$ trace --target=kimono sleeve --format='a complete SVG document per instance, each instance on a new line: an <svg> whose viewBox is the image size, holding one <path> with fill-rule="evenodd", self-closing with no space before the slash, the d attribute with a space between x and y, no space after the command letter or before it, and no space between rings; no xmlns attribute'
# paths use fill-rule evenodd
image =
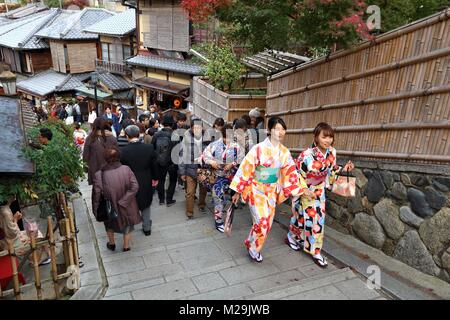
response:
<svg viewBox="0 0 450 320"><path fill-rule="evenodd" d="M326 185L329 189L337 179L340 172L341 172L342 168L342 167L337 165L336 158L336 149L333 148L332 152L332 156L330 160L332 160L332 167L331 165L328 173Z"/></svg>
<svg viewBox="0 0 450 320"><path fill-rule="evenodd" d="M292 196L294 197L299 196L303 194L305 188L307 188L306 181L302 177L297 170L296 165L289 151L286 148L284 157L285 161L280 169L280 179L279 181L282 192L278 195L277 202L279 204L283 202L288 198Z"/></svg>
<svg viewBox="0 0 450 320"><path fill-rule="evenodd" d="M210 161L214 160L214 143L210 143L205 149L203 152L202 157L204 161L206 164L210 164Z"/></svg>
<svg viewBox="0 0 450 320"><path fill-rule="evenodd" d="M230 185L231 189L241 194L245 202L251 192L253 179L256 167L258 165L257 154L257 150L258 146L254 146L248 153L244 158Z"/></svg>

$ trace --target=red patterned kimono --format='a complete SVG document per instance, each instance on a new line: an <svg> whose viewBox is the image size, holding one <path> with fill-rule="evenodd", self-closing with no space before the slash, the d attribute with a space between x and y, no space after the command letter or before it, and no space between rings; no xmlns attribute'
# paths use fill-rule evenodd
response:
<svg viewBox="0 0 450 320"><path fill-rule="evenodd" d="M253 221L253 226L248 237L245 241L246 248L254 251L260 252L271 228L275 212L276 205L285 201L288 197L302 195L302 189L299 183L299 175L289 150L281 144L277 147L273 146L268 137L266 140L253 147L245 157L231 183L230 188L240 194L249 205ZM278 169L278 178L276 183L264 183L260 182L255 179L255 171L258 166Z"/></svg>

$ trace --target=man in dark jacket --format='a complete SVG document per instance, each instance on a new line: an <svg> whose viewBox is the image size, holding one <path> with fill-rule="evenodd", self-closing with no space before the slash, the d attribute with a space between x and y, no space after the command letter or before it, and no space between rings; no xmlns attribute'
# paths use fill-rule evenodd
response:
<svg viewBox="0 0 450 320"><path fill-rule="evenodd" d="M156 184L158 179L155 165L156 159L156 154L152 145L146 144L139 141L140 129L135 125L130 125L126 127L125 132L129 142L129 144L121 149L121 163L130 167L135 175L139 185L139 190L136 196L139 209L141 212L143 221L142 225L144 234L148 237L151 233L151 229L152 221L150 217L151 213L150 208L153 196L153 188Z"/></svg>
<svg viewBox="0 0 450 320"><path fill-rule="evenodd" d="M162 130L155 133L152 139L152 143L157 154L157 158L156 161L159 174L159 183L158 188L159 204L163 205L165 202L168 208L177 202L173 198L177 181L177 166L172 162L171 155L174 143L172 141L172 135L173 131L172 129L174 122L173 117L168 114L163 119L162 123L164 127ZM165 188L165 184L167 173L169 174L169 186L166 193Z"/></svg>
<svg viewBox="0 0 450 320"><path fill-rule="evenodd" d="M181 143L179 165L179 173L182 180L186 182L186 214L189 219L193 218L194 201L197 185L197 169L201 167L202 162L201 157L204 149L206 148L210 141L205 141L202 123L201 119L195 118L191 120L191 129L187 131ZM199 201L198 206L200 211L205 212L207 190L201 184L199 188L200 190Z"/></svg>

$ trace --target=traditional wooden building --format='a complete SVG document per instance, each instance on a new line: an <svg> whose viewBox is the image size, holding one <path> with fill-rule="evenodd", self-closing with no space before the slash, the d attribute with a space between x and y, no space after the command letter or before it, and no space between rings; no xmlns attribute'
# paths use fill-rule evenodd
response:
<svg viewBox="0 0 450 320"><path fill-rule="evenodd" d="M53 68L56 71L63 73L81 73L95 71L95 62L98 57L98 35L84 31L87 27L114 15L114 13L103 9L93 8L86 8L80 11L66 10L60 10L55 18L42 29L35 34L40 38L45 39L49 42L51 53Z"/></svg>
<svg viewBox="0 0 450 320"><path fill-rule="evenodd" d="M193 76L202 74L202 66L191 61L189 54L192 29L186 14L180 6L180 1L154 0L140 0L135 2L125 2L126 5L135 7L138 11L136 32L138 41L138 54L126 60L126 63L132 67L132 77L136 90L136 105L145 111L150 104L156 103L163 110L174 108L187 109L191 90Z"/></svg>
<svg viewBox="0 0 450 320"><path fill-rule="evenodd" d="M26 75L33 75L41 71L46 70L52 67L51 55L48 43L36 36L36 32L38 31L53 19L58 13L58 9L51 9L49 10L40 11L15 19L9 18L5 18L0 21L0 52L1 60L10 65L11 71Z"/></svg>

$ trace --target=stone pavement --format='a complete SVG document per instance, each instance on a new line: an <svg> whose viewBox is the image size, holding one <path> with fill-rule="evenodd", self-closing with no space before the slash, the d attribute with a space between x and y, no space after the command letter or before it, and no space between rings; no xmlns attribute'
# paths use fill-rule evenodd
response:
<svg viewBox="0 0 450 320"><path fill-rule="evenodd" d="M248 257L243 244L251 226L251 218L247 207L236 211L231 238L215 230L212 212L202 213L195 208L194 219L187 221L184 211L184 191L178 187L175 194L176 203L173 207L160 206L156 193L152 206L152 216L153 224L151 236L144 236L139 225L132 234L131 251L122 253L122 237L116 234L116 252L111 252L106 247L107 239L103 224L96 222L94 216L89 212L93 227L90 233L96 237L99 246L95 246L95 239L88 244L88 233L79 236L82 243L80 251L85 265L81 270L82 289L91 286L94 293L86 294L78 294L77 299L91 299L101 297L108 300L117 299L133 300L182 299L214 300L223 299L387 299L386 295L379 291L368 288L364 280L345 265L341 265L328 257L329 265L327 269L322 269L315 265L309 256L292 250L283 242L287 231L277 223L274 224L262 253L265 260L261 263L252 262ZM91 212L90 187L83 181L80 186L83 198ZM103 291L99 286L101 282L99 273L103 273ZM210 195L207 199L208 206L212 208ZM96 277L97 281L91 280Z"/></svg>

